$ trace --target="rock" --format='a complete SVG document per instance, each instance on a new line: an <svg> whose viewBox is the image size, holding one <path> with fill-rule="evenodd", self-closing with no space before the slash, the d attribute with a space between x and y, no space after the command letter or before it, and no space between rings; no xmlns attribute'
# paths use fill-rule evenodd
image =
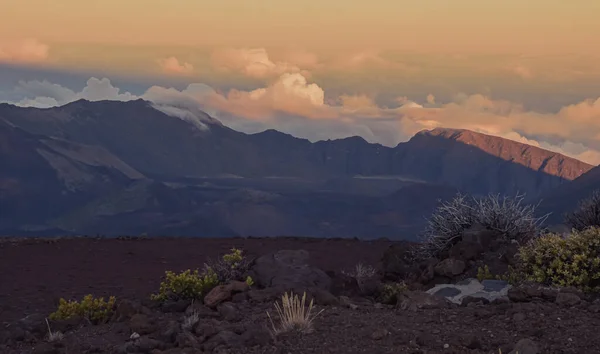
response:
<svg viewBox="0 0 600 354"><path fill-rule="evenodd" d="M146 315L142 314L134 314L129 321L129 326L132 332L135 332L141 335L144 335L152 333L157 330L157 326L152 318Z"/></svg>
<svg viewBox="0 0 600 354"><path fill-rule="evenodd" d="M475 242L465 241L464 240L459 242L452 247L449 252L449 256L452 258L461 260L465 262L477 259L483 251L481 244Z"/></svg>
<svg viewBox="0 0 600 354"><path fill-rule="evenodd" d="M176 321L171 320L167 324L159 333L156 338L166 343L174 343L176 340L178 334L181 330L181 328L180 324Z"/></svg>
<svg viewBox="0 0 600 354"><path fill-rule="evenodd" d="M384 253L381 261L384 279L395 281L400 281L405 279L416 270L411 259L412 246L407 243L395 243L388 248Z"/></svg>
<svg viewBox="0 0 600 354"><path fill-rule="evenodd" d="M268 288L264 289L252 289L247 293L249 298L251 301L260 303L267 302L271 302L278 299L282 296L285 291L283 288Z"/></svg>
<svg viewBox="0 0 600 354"><path fill-rule="evenodd" d="M362 279L359 283L360 293L357 295L366 296L373 296L379 293L380 290L382 285L380 280L376 278L365 278L367 279Z"/></svg>
<svg viewBox="0 0 600 354"><path fill-rule="evenodd" d="M113 320L118 322L123 321L130 319L133 315L144 312L141 305L135 302L125 299L119 301L116 307L115 312L113 316Z"/></svg>
<svg viewBox="0 0 600 354"><path fill-rule="evenodd" d="M512 318L513 322L518 322L516 323L522 322L526 319L526 315L524 313L520 312L516 313L515 313Z"/></svg>
<svg viewBox="0 0 600 354"><path fill-rule="evenodd" d="M242 338L244 345L248 347L259 346L265 346L273 342L274 340L273 336L271 332L267 327L263 325L261 326L257 325L257 326L251 328L242 334Z"/></svg>
<svg viewBox="0 0 600 354"><path fill-rule="evenodd" d="M434 268L436 274L449 277L453 277L459 275L464 272L466 266L464 261L451 258L447 258L438 263Z"/></svg>
<svg viewBox="0 0 600 354"><path fill-rule="evenodd" d="M521 340L517 342L514 348L509 354L538 354L541 352L537 343L530 339L521 339Z"/></svg>
<svg viewBox="0 0 600 354"><path fill-rule="evenodd" d="M192 334L188 332L181 332L177 334L175 342L178 347L187 348L201 349L201 341Z"/></svg>
<svg viewBox="0 0 600 354"><path fill-rule="evenodd" d="M527 302L532 300L529 296L523 289L519 288L512 288L508 290L508 298L513 302Z"/></svg>
<svg viewBox="0 0 600 354"><path fill-rule="evenodd" d="M84 319L78 316L74 316L64 320L49 321L52 331L59 331L65 333L81 326L85 323Z"/></svg>
<svg viewBox="0 0 600 354"><path fill-rule="evenodd" d="M354 296L359 295L362 291L360 287L356 278L350 276L340 272L329 271L325 273L331 278L331 293L337 296Z"/></svg>
<svg viewBox="0 0 600 354"><path fill-rule="evenodd" d="M329 290L331 286L331 279L326 273L319 269L308 264L309 258L309 253L304 250L282 250L277 252L262 256L257 259L251 269L254 275L253 280L260 286L264 288L273 287L280 287L288 289L319 288Z"/></svg>
<svg viewBox="0 0 600 354"><path fill-rule="evenodd" d="M46 316L42 314L37 313L26 316L18 321L18 326L24 329L24 330L33 334L47 334Z"/></svg>
<svg viewBox="0 0 600 354"><path fill-rule="evenodd" d="M370 337L374 340L380 340L386 337L389 333L390 332L386 329L383 328L379 329L378 329L373 332Z"/></svg>
<svg viewBox="0 0 600 354"><path fill-rule="evenodd" d="M504 281L498 280L485 280L480 283L477 279L469 278L454 284L439 284L427 291L427 293L440 297L444 297L453 303L465 306L471 303L481 301L484 303L489 303L506 297L511 288L510 284Z"/></svg>
<svg viewBox="0 0 600 354"><path fill-rule="evenodd" d="M422 309L432 309L447 308L450 306L448 301L443 297L434 296L425 292L415 291L407 291L398 295L398 302L396 306L402 310L415 311Z"/></svg>
<svg viewBox="0 0 600 354"><path fill-rule="evenodd" d="M233 281L229 283L224 285L219 285L212 289L204 298L204 304L210 308L214 308L220 303L231 299L234 293L238 293L249 289L249 285L245 282Z"/></svg>
<svg viewBox="0 0 600 354"><path fill-rule="evenodd" d="M472 335L468 334L469 335L463 335L461 338L461 344L465 347L473 350L482 348L481 342L479 340L477 336Z"/></svg>
<svg viewBox="0 0 600 354"><path fill-rule="evenodd" d="M333 305L339 305L339 300L332 294L329 291L318 288L312 288L308 289L307 293L311 295L314 300L315 304L326 306ZM299 296L303 296L300 293Z"/></svg>
<svg viewBox="0 0 600 354"><path fill-rule="evenodd" d="M244 342L241 336L231 331L223 330L225 331L221 331L214 336L210 338L207 342L203 344L203 350L207 351L211 351L218 346L223 345L228 348L232 348L241 347Z"/></svg>
<svg viewBox="0 0 600 354"><path fill-rule="evenodd" d="M241 315L238 309L231 303L221 303L217 308L219 313L223 318L225 320L229 322L237 322L241 320Z"/></svg>
<svg viewBox="0 0 600 354"><path fill-rule="evenodd" d="M192 315L190 314L196 313L198 314L200 318L217 318L221 315L218 312L213 309L209 308L203 304L201 303L196 302L191 304L186 308L186 309L184 313L186 316Z"/></svg>
<svg viewBox="0 0 600 354"><path fill-rule="evenodd" d="M191 304L191 300L181 300L177 301L168 301L162 304L161 308L163 312L172 313L184 312L189 305Z"/></svg>
<svg viewBox="0 0 600 354"><path fill-rule="evenodd" d="M134 342L134 345L137 350L141 352L149 352L154 349L161 349L165 346L159 341L148 337L141 337Z"/></svg>
<svg viewBox="0 0 600 354"><path fill-rule="evenodd" d="M39 343L41 344L36 345L34 350L33 350L32 354L60 354L61 350L56 346L51 343L45 342Z"/></svg>
<svg viewBox="0 0 600 354"><path fill-rule="evenodd" d="M577 295L573 293L561 292L559 292L556 298L555 303L562 306L569 307L575 306L581 302L581 298Z"/></svg>
<svg viewBox="0 0 600 354"><path fill-rule="evenodd" d="M248 295L246 292L242 292L233 295L231 301L234 303L242 303L248 300Z"/></svg>

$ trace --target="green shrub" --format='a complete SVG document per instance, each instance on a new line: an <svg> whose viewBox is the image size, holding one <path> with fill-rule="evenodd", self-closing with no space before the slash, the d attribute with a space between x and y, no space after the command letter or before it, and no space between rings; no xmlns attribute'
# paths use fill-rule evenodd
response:
<svg viewBox="0 0 600 354"><path fill-rule="evenodd" d="M480 282L484 280L495 279L495 278L489 269L488 265L483 266L485 267L479 267L478 270L477 274L477 278Z"/></svg>
<svg viewBox="0 0 600 354"><path fill-rule="evenodd" d="M52 320L66 320L75 317L79 317L84 318L93 323L102 323L106 322L110 319L117 299L113 296L111 296L106 303L103 297L95 298L91 294L84 296L81 302L73 300L68 301L62 298L59 301L58 310L48 316Z"/></svg>
<svg viewBox="0 0 600 354"><path fill-rule="evenodd" d="M236 248L232 248L231 253L223 255L221 258L216 261L208 261L205 265L205 270L210 269L215 272L220 283L225 283L232 280L245 281L247 276L247 273L250 267L251 263L243 254L242 250Z"/></svg>
<svg viewBox="0 0 600 354"><path fill-rule="evenodd" d="M158 294L151 295L151 299L160 301L190 299L200 299L213 288L219 284L216 273L212 269L208 268L201 274L198 270L192 271L189 269L177 274L170 271L165 271L165 280L161 282Z"/></svg>
<svg viewBox="0 0 600 354"><path fill-rule="evenodd" d="M393 305L396 304L398 295L408 290L407 286L403 283L387 283L382 286L378 298L381 303Z"/></svg>
<svg viewBox="0 0 600 354"><path fill-rule="evenodd" d="M526 279L547 285L552 285L564 287L573 286L585 291L600 291L600 228L590 228L582 231L573 230L571 236L565 237L554 234L550 234L539 237L520 249L519 254L521 271Z"/></svg>

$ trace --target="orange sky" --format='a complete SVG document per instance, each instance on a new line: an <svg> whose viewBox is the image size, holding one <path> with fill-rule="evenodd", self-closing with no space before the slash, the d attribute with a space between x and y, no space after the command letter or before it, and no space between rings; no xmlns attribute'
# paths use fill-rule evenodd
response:
<svg viewBox="0 0 600 354"><path fill-rule="evenodd" d="M0 0L0 102L39 106L63 104L77 98L98 99L128 99L134 97L190 100L213 112L233 128L251 132L270 127L313 140L358 135L370 141L393 145L408 138L418 130L438 126L472 129L537 145L597 164L600 160L600 46L596 45L600 31L600 0L419 0L307 0L299 1L265 0Z"/></svg>

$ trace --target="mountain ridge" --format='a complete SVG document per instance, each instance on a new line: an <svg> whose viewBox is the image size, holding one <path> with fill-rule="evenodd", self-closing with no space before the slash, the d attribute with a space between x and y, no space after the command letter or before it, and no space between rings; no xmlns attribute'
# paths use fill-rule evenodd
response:
<svg viewBox="0 0 600 354"><path fill-rule="evenodd" d="M372 231L384 235L417 231L426 216L432 211L438 199L448 198L457 191L480 195L495 193L508 195L523 192L536 197L577 177L579 172L593 167L580 161L524 144L464 130L440 129L420 132L408 141L392 147L369 143L360 136L313 142L271 129L255 134L241 133L221 124L203 112L169 110L163 105L160 110L148 101L93 101L79 100L68 105L46 109L25 108L0 104L0 120L22 132L20 140L27 141L26 136L35 136L35 143L27 148L31 157L21 168L43 168L50 181L47 197L56 199L62 213L41 214L21 212L21 224L3 220L5 229L15 230L26 224L45 221L49 228L84 233L100 229L104 232L152 232L219 233L225 236L255 234L265 234L358 236ZM82 194L75 200L60 198L66 187L56 176L69 170L57 168L37 150L36 143L69 162L73 175L96 175L84 184L90 193ZM274 199L238 199L233 191L247 189L276 194ZM423 200L418 203L391 196L402 190L413 198L418 195ZM6 151L6 158L18 161L18 148ZM24 204L32 201L30 193L21 195ZM14 189L11 201L19 200L19 189ZM103 185L99 182L107 178L110 183Z"/></svg>

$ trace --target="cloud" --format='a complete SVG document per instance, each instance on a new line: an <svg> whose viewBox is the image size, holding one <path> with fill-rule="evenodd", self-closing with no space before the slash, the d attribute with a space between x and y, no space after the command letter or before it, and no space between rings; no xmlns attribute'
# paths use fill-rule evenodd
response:
<svg viewBox="0 0 600 354"><path fill-rule="evenodd" d="M211 56L212 66L219 70L240 73L248 77L261 79L266 78L279 76L285 73L297 73L302 72L300 67L289 62L281 61L275 62L271 60L265 48L243 48L239 49L227 48L222 48L214 51ZM311 62L312 58L307 57L303 57L296 53L299 56L294 57L294 53L289 53L288 58L296 59L297 62ZM305 71L303 73L305 76L309 74Z"/></svg>
<svg viewBox="0 0 600 354"><path fill-rule="evenodd" d="M137 99L138 97L128 92L121 93L119 88L113 86L108 78L99 79L92 77L87 82L85 87L79 93L60 85L51 83L47 81L20 81L15 91L27 96L20 101L11 103L20 106L24 106L42 108L46 108L66 104L81 99L85 99L90 101L111 100L116 100L125 101Z"/></svg>
<svg viewBox="0 0 600 354"><path fill-rule="evenodd" d="M167 73L178 74L182 74L184 75L193 73L194 69L193 65L187 62L181 63L179 61L176 57L172 56L164 59L159 60L159 64L163 71Z"/></svg>
<svg viewBox="0 0 600 354"><path fill-rule="evenodd" d="M343 95L334 99L326 99L324 89L300 73L284 73L264 87L246 91L235 89L220 93L207 85L199 83L190 84L182 90L158 86L150 87L141 97L153 102L156 108L170 115L192 122L201 128L212 119L202 112L208 113L234 129L252 133L271 128L312 140L339 138L358 135L369 141L391 146L407 140L420 130L441 127L466 129L506 138L568 155L593 164L600 164L600 98L586 100L563 107L555 113L542 113L525 109L523 105L505 100L496 100L481 94L457 94L452 102L440 103L430 94L422 104L401 96L396 100L399 106L394 108L379 107L371 95ZM107 79L91 78L80 92L46 81L20 82L15 92L25 97L17 104L23 106L50 107L83 98L94 100L110 99L117 100L129 100L139 97L128 92L122 92Z"/></svg>
<svg viewBox="0 0 600 354"><path fill-rule="evenodd" d="M30 63L41 62L47 60L49 56L49 46L40 42L35 39L24 39L24 40L9 42L0 42L0 62L7 62Z"/></svg>

